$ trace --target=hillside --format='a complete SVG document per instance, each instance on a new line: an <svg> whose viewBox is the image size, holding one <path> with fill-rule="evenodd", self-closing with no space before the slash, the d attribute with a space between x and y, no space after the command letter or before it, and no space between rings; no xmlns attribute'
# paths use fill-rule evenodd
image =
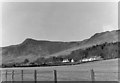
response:
<svg viewBox="0 0 120 83"><path fill-rule="evenodd" d="M94 34L93 36L88 39L86 39L82 41L78 42L78 44L76 45L79 45L72 48L59 52L51 55L52 56L65 55L67 55L71 53L71 51L78 50L79 49L83 49L94 46L94 45L98 45L102 44L106 42L107 43L116 42L120 41L119 38L120 40L120 36L117 36L120 34L120 30L113 30L115 31L110 31L99 33Z"/></svg>
<svg viewBox="0 0 120 83"><path fill-rule="evenodd" d="M41 41L30 39L26 39L24 42L18 45L9 46L7 47L3 47L2 50L3 61L5 60L6 63L6 59L8 61L7 59L12 58L10 59L14 58L12 59L16 58L14 59L18 58L22 60L23 59L24 61L24 58L28 58L34 60L32 59L36 59L38 57L44 56L44 57L58 52L61 51L68 49L75 46L76 43L68 42L57 42L45 41Z"/></svg>
<svg viewBox="0 0 120 83"><path fill-rule="evenodd" d="M79 49L87 48L97 44L101 44L106 42L111 43L111 42L115 42L119 41L118 38L119 40L118 36L120 32L120 30L113 30L115 31L110 31L99 33L97 33L88 39L81 41L68 42L54 41L37 40L31 39L29 38L27 39L23 42L21 44L8 46L6 47L2 47L2 50L0 51L2 55L2 62L4 63L13 62L17 62L15 61L19 62L24 61L24 59L28 58L31 61L33 61L37 59L37 58L42 56L45 57L53 56L66 55L70 53L71 53L71 51Z"/></svg>
<svg viewBox="0 0 120 83"><path fill-rule="evenodd" d="M72 51L72 52L65 57L70 58L71 58L77 61L79 61L81 59L91 57L96 56L100 57L99 56L103 59L110 59L119 58L120 56L119 57L120 53L120 42L116 42L112 43L105 43L97 45L95 45L91 47L84 49L80 49Z"/></svg>

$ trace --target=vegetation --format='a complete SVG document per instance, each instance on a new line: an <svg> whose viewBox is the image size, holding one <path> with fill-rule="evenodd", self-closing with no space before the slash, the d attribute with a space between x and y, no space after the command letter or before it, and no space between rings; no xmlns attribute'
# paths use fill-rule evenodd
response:
<svg viewBox="0 0 120 83"><path fill-rule="evenodd" d="M2 67L8 67L23 66L52 66L56 65L54 66L59 65L70 65L70 63L63 63L61 62L65 59L70 59L68 60L74 59L75 63L73 63L71 64L76 64L77 61L78 63L78 61L83 59L86 58L94 56L98 56L99 58L99 56L104 59L110 59L119 58L120 56L117 55L120 55L120 42L117 42L113 43L105 43L100 45L96 45L85 49L83 50L84 49L80 49L73 51L72 52L72 53L66 56L62 56L54 57L56 56L48 58L41 57L36 60L36 61L29 63L29 65L20 65L22 64L26 64L30 61L27 59L25 59L23 63L18 63L10 64L4 65L6 64L2 64Z"/></svg>
<svg viewBox="0 0 120 83"><path fill-rule="evenodd" d="M120 55L120 42L115 42L117 43L105 43L100 45L96 45L88 48L84 50L81 49L73 51L72 52L71 54L66 57L71 58L72 58L77 61L78 60L89 57L94 56L100 56L104 59L109 59L118 58L119 56L117 55Z"/></svg>
<svg viewBox="0 0 120 83"><path fill-rule="evenodd" d="M27 60L26 58L23 63L26 64L29 62L28 58Z"/></svg>
<svg viewBox="0 0 120 83"><path fill-rule="evenodd" d="M115 56L116 54L115 55L111 53L110 52L109 50L112 50L113 49L115 51L113 48L115 47L110 46L110 49L106 48L109 47L109 46L106 47L104 48L104 45L102 46L102 50L101 50L101 46L99 46L100 48L97 48L99 50L99 53L95 53L98 52L97 50L95 50L96 49L96 46L94 46L93 48L89 46L92 46L98 44L98 45L103 44L103 42L118 42L119 40L118 40L119 39L118 33L120 33L120 30L108 31L106 32L97 33L89 38L82 41L71 41L71 42L62 42L62 41L46 41L46 40L34 40L34 39L28 38L25 41L21 43L16 45L10 45L10 46L2 47L0 51L1 52L2 56L3 59L2 59L2 63L7 64L15 62L14 63L20 63L22 61L25 60L26 58L29 57L29 60L30 60L29 62L34 61L36 58L39 58L39 57L50 57L50 59L47 58L47 60L45 59L45 60L44 59L41 62L46 62L46 61L49 62L51 61L54 62L56 60L58 61L60 59L60 57L62 57L62 59L60 61L63 59L65 59L65 58L69 58L69 59L74 58L75 61L78 61L79 59L82 59L82 58L88 57L88 56L102 56L103 58L113 58L113 56ZM60 56L59 58L58 57L50 57L51 55L57 55L57 56ZM85 50L83 50L84 48L88 48L88 50L85 49ZM68 55L67 57L66 56L64 57L64 55ZM38 63L40 63L40 60L38 60L39 61ZM114 46L117 46L117 45L114 45ZM63 55L63 56L60 56L60 55ZM27 56L27 57L24 57L24 56ZM33 58L35 56L36 58ZM108 56L111 56L111 57L108 57ZM16 61L16 58L18 58ZM107 45L107 43L105 45ZM79 48L81 48L80 50ZM21 60L21 58L23 59ZM72 57L75 56L75 57ZM35 62L32 62L35 63ZM95 47L95 49L94 48Z"/></svg>

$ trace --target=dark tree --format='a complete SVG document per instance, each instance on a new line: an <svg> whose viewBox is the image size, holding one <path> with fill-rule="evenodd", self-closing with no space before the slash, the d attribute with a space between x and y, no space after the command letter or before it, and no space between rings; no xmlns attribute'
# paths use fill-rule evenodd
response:
<svg viewBox="0 0 120 83"><path fill-rule="evenodd" d="M29 61L30 60L26 59L24 60L24 64L28 63Z"/></svg>

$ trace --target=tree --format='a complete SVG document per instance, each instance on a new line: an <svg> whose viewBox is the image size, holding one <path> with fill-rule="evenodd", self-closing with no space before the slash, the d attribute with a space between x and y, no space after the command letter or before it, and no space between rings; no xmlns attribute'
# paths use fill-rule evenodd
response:
<svg viewBox="0 0 120 83"><path fill-rule="evenodd" d="M30 60L26 59L24 60L24 64L28 63L29 61Z"/></svg>
<svg viewBox="0 0 120 83"><path fill-rule="evenodd" d="M56 62L57 61L57 57L53 56L53 62Z"/></svg>

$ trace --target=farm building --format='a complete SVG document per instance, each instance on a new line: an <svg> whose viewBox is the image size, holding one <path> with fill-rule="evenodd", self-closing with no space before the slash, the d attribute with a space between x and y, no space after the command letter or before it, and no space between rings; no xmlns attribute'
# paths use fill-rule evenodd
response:
<svg viewBox="0 0 120 83"><path fill-rule="evenodd" d="M99 60L103 59L99 56L92 56L94 57L85 58L79 61L81 62L85 62L92 61Z"/></svg>
<svg viewBox="0 0 120 83"><path fill-rule="evenodd" d="M70 61L68 59L64 59L62 62L65 63Z"/></svg>
<svg viewBox="0 0 120 83"><path fill-rule="evenodd" d="M64 59L62 62L64 63L69 62L74 62L74 59Z"/></svg>

